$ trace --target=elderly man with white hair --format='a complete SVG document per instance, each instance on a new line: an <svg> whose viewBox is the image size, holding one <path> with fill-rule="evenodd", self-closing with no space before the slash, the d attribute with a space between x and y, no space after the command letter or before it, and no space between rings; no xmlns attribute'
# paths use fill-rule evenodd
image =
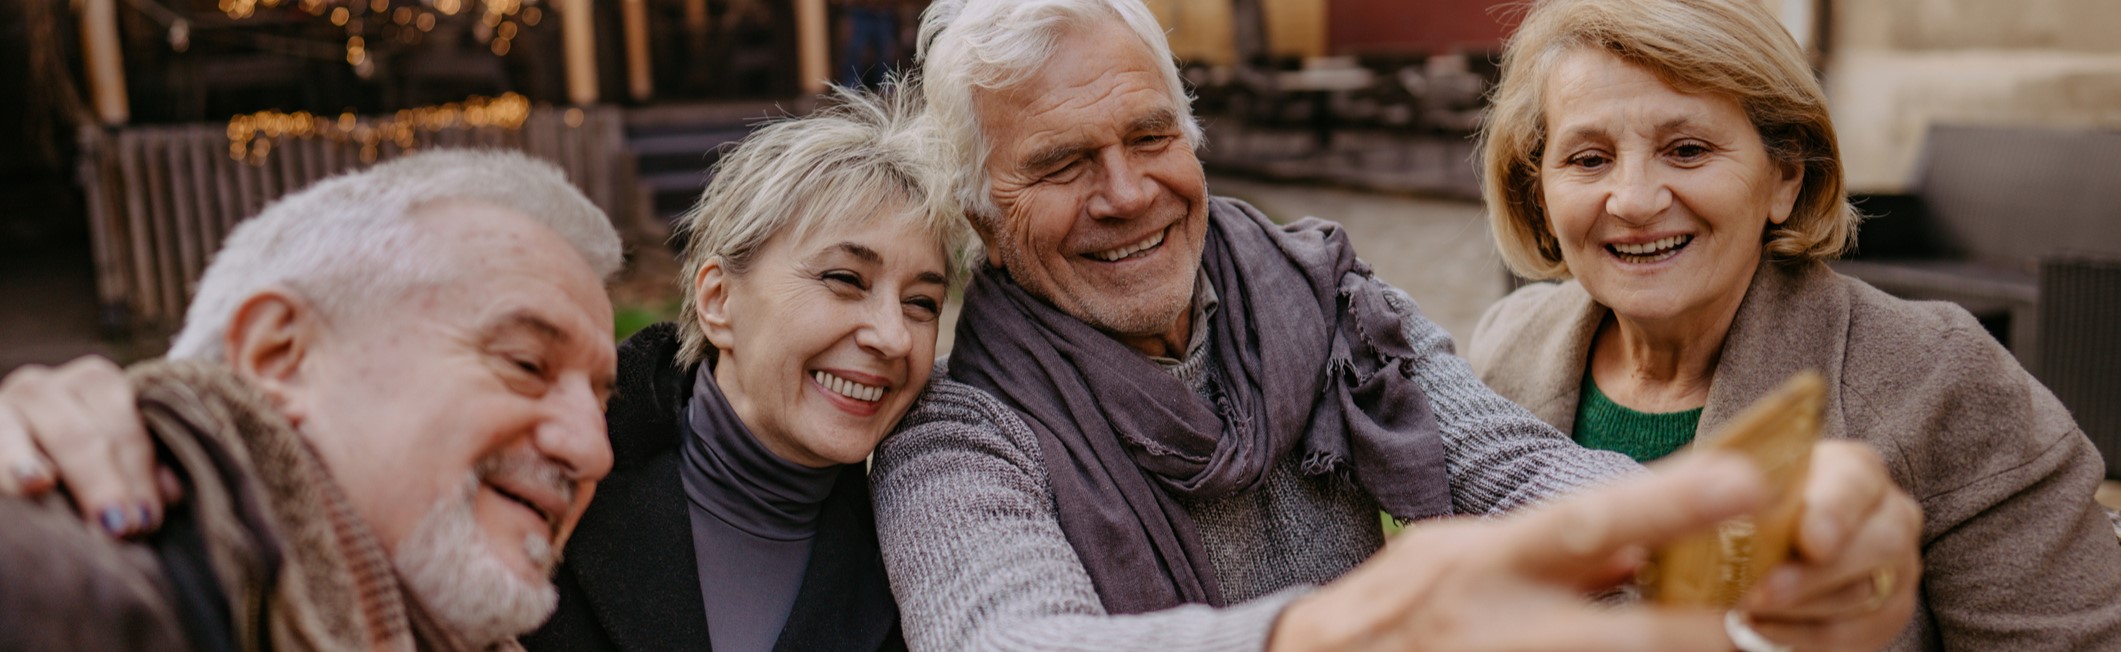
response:
<svg viewBox="0 0 2121 652"><path fill-rule="evenodd" d="M606 218L553 167L512 153L444 151L414 155L325 181L280 200L235 230L208 269L169 356L126 371L141 414L94 410L107 396L82 396L68 388L109 387L118 370L101 359L10 375L0 419L1 442L23 447L23 432L146 429L145 446L105 451L50 450L52 461L121 457L125 469L169 468L185 497L159 516L160 503L136 488L72 485L72 506L57 497L0 500L0 649L236 649L429 650L514 648L513 637L536 627L553 610L556 555L612 461L601 412L615 370L611 310L603 283L621 264L620 241ZM36 451L6 450L15 481L0 484L9 493L49 488L57 470ZM107 533L135 535L118 539L81 527L76 509Z"/></svg>
<svg viewBox="0 0 2121 652"><path fill-rule="evenodd" d="M1913 588L1869 581L1875 571L1914 566L1919 515L1868 448L1830 441L1814 456L1797 556L1735 612L1593 605L1581 593L1613 586L1640 563L1643 547L1750 509L1762 488L1746 463L1710 456L1497 520L1424 522L1387 547L1378 512L1409 522L1449 515L1496 515L1640 470L1624 456L1584 449L1485 387L1407 296L1375 279L1336 224L1310 218L1283 227L1240 201L1210 196L1195 151L1202 141L1161 28L1139 0L938 0L925 14L920 35L929 109L960 169L955 195L987 249L986 263L969 287L947 373L877 452L874 480L880 538L910 645L916 649L1579 649L1762 649L1747 620L1809 647L1859 649L1885 643L1906 623Z"/></svg>

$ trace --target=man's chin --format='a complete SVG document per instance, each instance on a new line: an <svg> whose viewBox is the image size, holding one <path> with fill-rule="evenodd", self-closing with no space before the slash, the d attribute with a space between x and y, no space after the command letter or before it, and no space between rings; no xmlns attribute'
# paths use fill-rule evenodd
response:
<svg viewBox="0 0 2121 652"><path fill-rule="evenodd" d="M1104 332L1122 338L1165 335L1187 314L1192 301L1190 277L1184 286L1147 288L1140 291L1108 293L1077 297L1074 308L1065 310L1078 319Z"/></svg>
<svg viewBox="0 0 2121 652"><path fill-rule="evenodd" d="M549 542L535 535L524 536L514 551L503 549L475 524L467 491L465 499L447 501L421 520L412 533L397 548L392 559L408 591L420 601L435 618L463 640L482 646L514 637L535 629L556 609L558 596L548 573L537 570L558 562Z"/></svg>

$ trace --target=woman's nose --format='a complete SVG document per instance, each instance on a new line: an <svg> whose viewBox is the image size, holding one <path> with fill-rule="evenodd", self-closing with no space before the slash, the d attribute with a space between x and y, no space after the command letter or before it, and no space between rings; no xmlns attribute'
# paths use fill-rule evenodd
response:
<svg viewBox="0 0 2121 652"><path fill-rule="evenodd" d="M870 310L863 327L856 334L856 344L886 359L895 359L903 357L911 351L912 335L904 322L903 309L894 301L878 301L876 306Z"/></svg>
<svg viewBox="0 0 2121 652"><path fill-rule="evenodd" d="M1623 221L1633 223L1648 223L1670 208L1673 198L1669 187L1659 173L1652 166L1640 163L1629 165L1621 165L1606 202L1606 212Z"/></svg>

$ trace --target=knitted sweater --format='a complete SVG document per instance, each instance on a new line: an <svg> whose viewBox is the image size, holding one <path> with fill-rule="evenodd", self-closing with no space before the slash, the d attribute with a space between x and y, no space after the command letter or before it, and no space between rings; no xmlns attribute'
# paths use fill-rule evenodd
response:
<svg viewBox="0 0 2121 652"><path fill-rule="evenodd" d="M1230 607L1191 605L1148 614L1106 615L1080 557L1062 532L1037 438L1016 413L985 393L940 375L876 453L873 475L880 541L909 646L917 650L1218 650L1262 648L1278 614L1291 601L1346 572L1381 546L1375 502L1354 485L1333 477L1302 477L1288 459L1257 488L1218 500L1188 504ZM1454 353L1448 334L1419 314L1410 298L1388 287L1409 339L1423 356L1415 377L1443 430L1455 512L1493 514L1637 469L1624 455L1582 449L1550 427L1487 389Z"/></svg>
<svg viewBox="0 0 2121 652"><path fill-rule="evenodd" d="M1586 372L1581 383L1582 401L1577 411L1573 438L1584 447L1623 453L1639 462L1646 463L1659 459L1679 450L1694 439L1702 408L1662 413L1640 412L1614 402L1599 389L1591 374Z"/></svg>

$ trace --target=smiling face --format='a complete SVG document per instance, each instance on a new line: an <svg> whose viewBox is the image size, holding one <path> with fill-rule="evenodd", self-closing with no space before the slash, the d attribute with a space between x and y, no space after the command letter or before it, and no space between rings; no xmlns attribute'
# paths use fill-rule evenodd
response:
<svg viewBox="0 0 2121 652"><path fill-rule="evenodd" d="M382 306L321 325L302 358L299 380L278 383L281 402L398 565L410 588L436 609L437 616L473 637L510 636L535 627L553 608L550 575L566 538L612 463L602 412L615 371L611 309L601 281L563 238L520 213L482 202L444 201L417 208L412 218L454 258L449 279L411 292ZM459 587L481 587L489 592L462 600Z"/></svg>
<svg viewBox="0 0 2121 652"><path fill-rule="evenodd" d="M1206 188L1201 166L1181 131L1180 116L1150 49L1118 20L1101 20L1075 28L1055 45L1056 57L1011 89L975 92L976 110L990 149L986 162L992 197L1002 213L998 224L977 224L993 259L1024 289L1091 325L1125 339L1164 336L1176 330L1188 306L1207 228Z"/></svg>
<svg viewBox="0 0 2121 652"><path fill-rule="evenodd" d="M1595 298L1622 319L1638 323L1688 325L1729 321L1762 257L1764 228L1787 221L1801 186L1802 169L1775 161L1741 107L1725 98L1679 93L1646 70L1600 50L1575 50L1563 54L1546 80L1545 127L1548 140L1541 157L1539 179L1543 209L1569 271Z"/></svg>
<svg viewBox="0 0 2121 652"><path fill-rule="evenodd" d="M718 350L714 378L739 418L769 450L788 461L815 468L862 462L891 430L925 386L932 371L940 312L947 293L944 253L932 234L886 205L877 218L836 220L801 234L785 230L769 239L752 257L748 269L739 274L727 269L718 259L703 266L696 284L698 317L708 341Z"/></svg>

